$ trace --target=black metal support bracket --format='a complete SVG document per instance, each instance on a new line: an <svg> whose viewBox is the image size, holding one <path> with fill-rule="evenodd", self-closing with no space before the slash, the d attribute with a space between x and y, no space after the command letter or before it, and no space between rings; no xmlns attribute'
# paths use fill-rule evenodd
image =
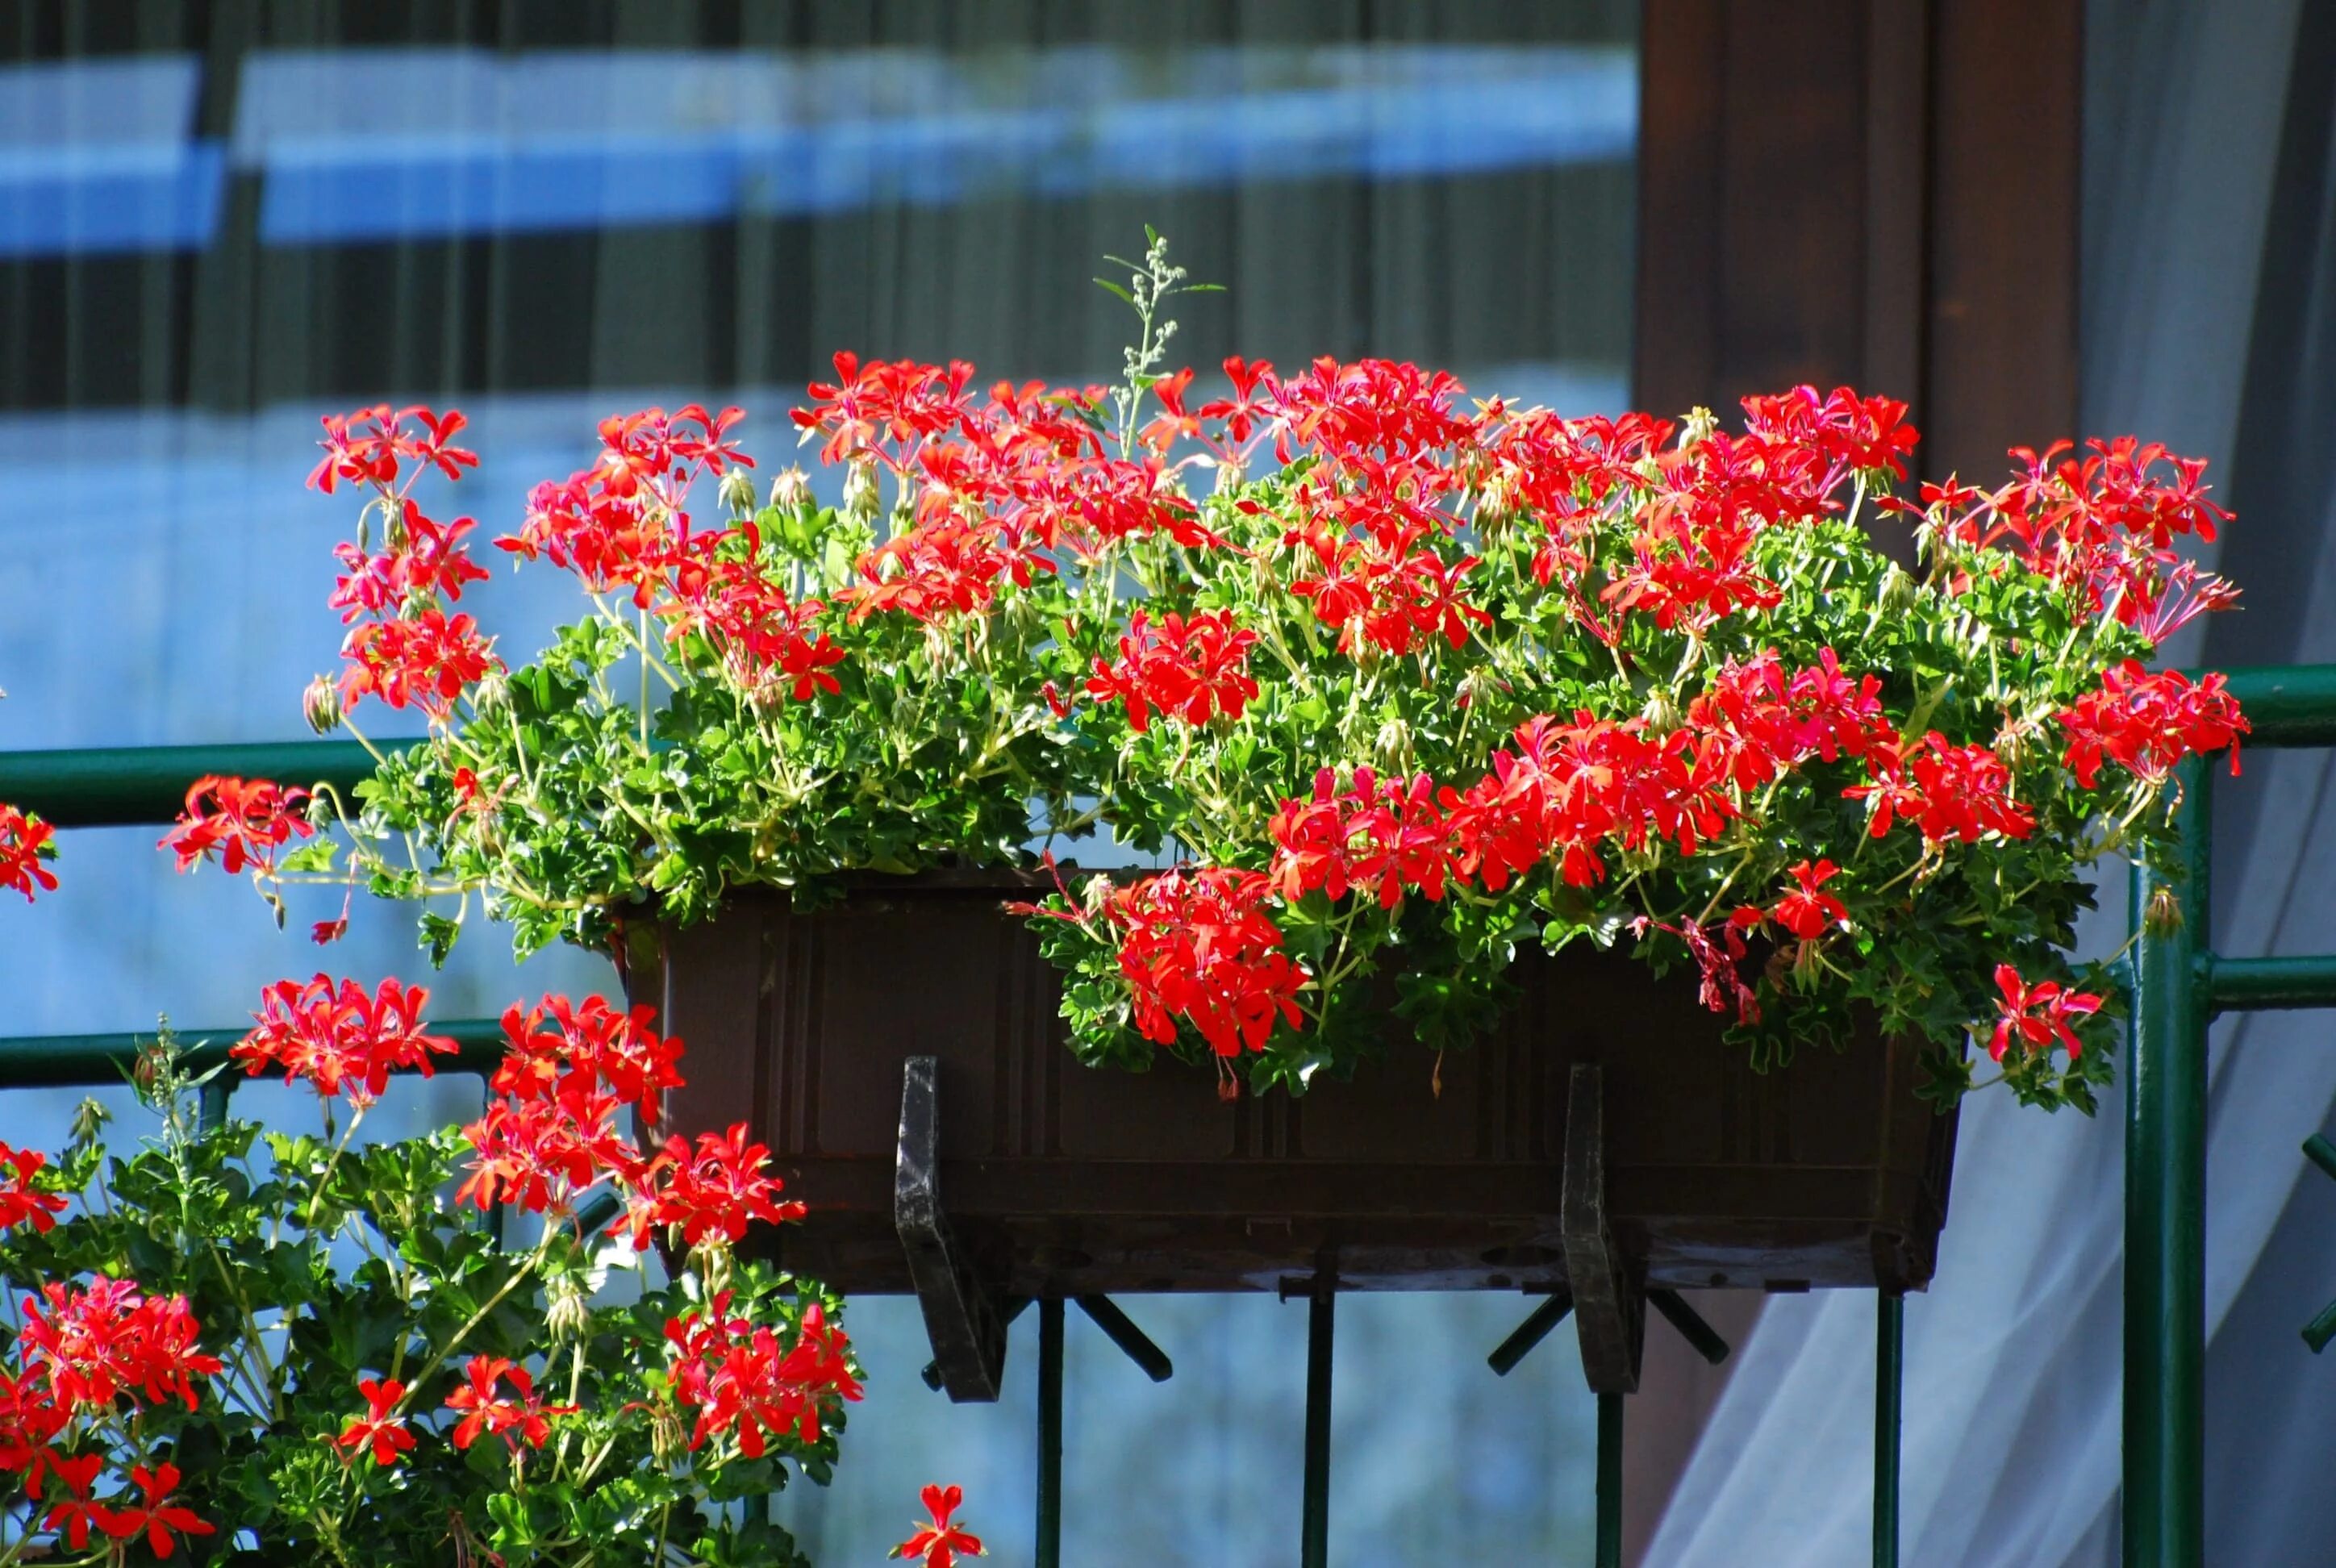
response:
<svg viewBox="0 0 2336 1568"><path fill-rule="evenodd" d="M1608 1222L1602 1129L1602 1074L1596 1064L1576 1064L1572 1069L1565 1130L1561 1201L1561 1231L1585 1378L1591 1391L1601 1395L1635 1393L1639 1382L1644 1334L1644 1292L1642 1280L1617 1248Z"/></svg>
<svg viewBox="0 0 2336 1568"><path fill-rule="evenodd" d="M1572 1310L1572 1298L1569 1290L1558 1288L1487 1356L1487 1364L1496 1375L1505 1377Z"/></svg>
<svg viewBox="0 0 2336 1568"><path fill-rule="evenodd" d="M999 1398L1006 1349L1006 1317L996 1296L980 1284L962 1247L954 1239L939 1192L937 1058L913 1056L904 1062L903 1092L896 1161L894 1218L925 1321L939 1383L953 1402L994 1402Z"/></svg>
<svg viewBox="0 0 2336 1568"><path fill-rule="evenodd" d="M1075 1298L1079 1309L1154 1383L1169 1380L1173 1375L1173 1360L1108 1296L1091 1293Z"/></svg>

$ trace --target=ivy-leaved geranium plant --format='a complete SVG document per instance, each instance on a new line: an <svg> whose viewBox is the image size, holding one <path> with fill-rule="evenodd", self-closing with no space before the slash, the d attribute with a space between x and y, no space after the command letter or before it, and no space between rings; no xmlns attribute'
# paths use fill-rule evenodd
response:
<svg viewBox="0 0 2336 1568"><path fill-rule="evenodd" d="M742 1502L777 1490L793 1470L824 1481L858 1371L832 1297L733 1252L752 1224L796 1217L744 1129L657 1144L635 1137L678 1076L679 1043L598 998L511 1008L486 1112L472 1125L384 1143L359 1136L391 1074L430 1069L459 1048L421 1020L428 993L388 979L374 989L321 976L268 988L250 1035L207 1066L164 1031L132 1076L154 1130L131 1152L108 1154L93 1101L57 1155L0 1145L0 1267L12 1308L0 1332L0 1564L178 1561L322 1564L801 1564L790 1537ZM240 1066L313 1085L324 1114L319 1134L282 1134L200 1109L206 1079Z"/></svg>
<svg viewBox="0 0 2336 1568"><path fill-rule="evenodd" d="M475 461L449 443L460 418L384 409L329 422L315 483L366 498L334 602L351 624L343 674L313 688L311 713L328 726L375 702L426 716L430 738L319 814L345 829L346 862L323 840L259 866L432 901L424 940L443 950L478 894L530 950L559 937L599 945L628 920L704 919L743 886L822 899L855 874L1032 866L1102 829L1166 869L1076 880L1037 906L1082 1057L1141 1066L1163 1047L1296 1086L1384 1043L1387 998L1427 1045L1463 1045L1498 1011L1517 946L1592 941L1679 967L1761 1061L1847 1035L1854 1015L1926 1041L1943 1093L1970 1086L1972 1037L2024 1100L2088 1105L2108 1066L2091 1018L2111 985L2065 958L2095 862L2162 842L2174 763L2233 743L2246 725L2221 682L2145 667L2159 640L2233 594L2178 553L2223 521L2194 462L2128 438L2020 453L2005 484L1908 483L1915 433L1899 402L1807 387L1744 400L1740 432L1709 415L1578 417L1467 395L1451 375L1377 359L1277 369L1232 358L1211 397L1165 364L1166 302L1185 286L1158 245L1126 274L1142 334L1116 388L977 387L971 365L838 360L793 421L842 482L833 508L791 472L760 492L735 439L738 411L649 411L605 422L591 465L537 489L503 550L574 572L589 606L534 663L508 670L456 600L482 568L415 501L415 480ZM190 832L233 816L191 802Z"/></svg>

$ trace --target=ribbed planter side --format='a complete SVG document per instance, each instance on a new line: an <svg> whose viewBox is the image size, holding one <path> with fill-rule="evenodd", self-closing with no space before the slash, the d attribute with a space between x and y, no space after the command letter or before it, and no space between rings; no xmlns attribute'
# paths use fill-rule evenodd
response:
<svg viewBox="0 0 2336 1568"><path fill-rule="evenodd" d="M1348 1288L1511 1289L1562 1281L1561 1145L1572 1065L1602 1066L1608 1210L1617 1246L1655 1285L1920 1289L1930 1278L1944 1215L1956 1122L1916 1097L1915 1047L1875 1037L1756 1074L1683 978L1587 948L1518 960L1522 1000L1492 1038L1441 1062L1406 1044L1346 1083L1221 1102L1210 1074L1164 1057L1145 1075L1082 1067L1064 1045L1056 978L1026 923L1000 908L1017 890L1002 881L873 888L806 915L770 894L743 894L710 923L637 935L628 984L686 1044L688 1086L669 1096L667 1124L692 1132L747 1121L811 1218L783 1232L785 1262L850 1293L910 1289L891 1205L904 1058L939 1058L941 1202L984 1275L1015 1295L1270 1289L1329 1260Z"/></svg>

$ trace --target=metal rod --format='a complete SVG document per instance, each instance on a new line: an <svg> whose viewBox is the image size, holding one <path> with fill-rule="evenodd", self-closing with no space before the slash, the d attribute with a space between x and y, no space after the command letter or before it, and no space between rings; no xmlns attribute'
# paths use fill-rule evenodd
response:
<svg viewBox="0 0 2336 1568"><path fill-rule="evenodd" d="M198 1116L198 1130L206 1133L216 1131L226 1124L231 1096L238 1079L223 1071L204 1083L200 1092Z"/></svg>
<svg viewBox="0 0 2336 1568"><path fill-rule="evenodd" d="M2336 1303L2331 1303L2310 1322L2302 1332L2304 1341L2314 1354L2320 1354L2331 1340L2336 1340Z"/></svg>
<svg viewBox="0 0 2336 1568"><path fill-rule="evenodd" d="M1065 1329L1064 1301L1057 1297L1039 1301L1040 1322L1038 1376L1038 1467L1037 1498L1037 1543L1034 1561L1037 1568L1060 1568L1061 1550L1063 1427L1063 1375Z"/></svg>
<svg viewBox="0 0 2336 1568"><path fill-rule="evenodd" d="M2336 1177L2336 1145L2322 1135L2315 1133L2307 1138L2302 1146L2302 1151L2312 1163L2331 1177Z"/></svg>
<svg viewBox="0 0 2336 1568"><path fill-rule="evenodd" d="M153 1031L133 1033L0 1037L0 1089L38 1086L112 1086L122 1083L141 1050L155 1041ZM454 1057L433 1056L431 1065L440 1072L490 1074L501 1061L506 1041L499 1019L482 1018L433 1022L427 1032L453 1039L460 1049ZM250 1029L248 1022L218 1030L173 1029L182 1044L187 1067L196 1073L228 1061L228 1050Z"/></svg>
<svg viewBox="0 0 2336 1568"><path fill-rule="evenodd" d="M1872 1559L1874 1568L1897 1568L1900 1546L1900 1489L1903 1403L1903 1297L1895 1291L1877 1292L1874 1457L1874 1495Z"/></svg>
<svg viewBox="0 0 2336 1568"><path fill-rule="evenodd" d="M2127 1127L2126 1184L2123 1561L2132 1568L2197 1568L2204 1561L2203 1498L2204 1232L2207 1012L2195 959L2210 949L2210 774L2195 756L2176 767L2178 850L2170 868L2136 862L2132 881L2133 917L2137 922Z"/></svg>
<svg viewBox="0 0 2336 1568"><path fill-rule="evenodd" d="M1335 1282L1326 1272L1319 1277L1309 1300L1301 1533L1301 1568L1328 1568L1328 1538L1335 1294Z"/></svg>
<svg viewBox="0 0 2336 1568"><path fill-rule="evenodd" d="M1621 1560L1623 1415L1623 1395L1601 1394L1597 1397L1597 1418L1595 1496L1596 1535L1593 1561L1597 1568L1621 1568Z"/></svg>
<svg viewBox="0 0 2336 1568"><path fill-rule="evenodd" d="M1075 1298L1078 1306L1131 1360L1155 1383L1167 1381L1173 1374L1173 1361L1107 1295L1091 1294Z"/></svg>
<svg viewBox="0 0 2336 1568"><path fill-rule="evenodd" d="M1000 1305L998 1315L1001 1327L1008 1327L1030 1306L1030 1298L1013 1297L1007 1299ZM938 1361L928 1361L921 1369L920 1378L929 1388L937 1392L942 1390L944 1379Z"/></svg>
<svg viewBox="0 0 2336 1568"><path fill-rule="evenodd" d="M169 823L178 819L190 784L205 774L265 778L304 788L326 783L345 793L374 773L376 763L359 742L315 740L277 743L34 751L0 754L0 797L62 828ZM376 742L385 751L402 751L421 744L416 738Z"/></svg>
<svg viewBox="0 0 2336 1568"><path fill-rule="evenodd" d="M2237 697L2252 726L2246 745L2303 747L2336 745L2336 665L2315 666L2245 667L2226 671L2230 690Z"/></svg>
<svg viewBox="0 0 2336 1568"><path fill-rule="evenodd" d="M2205 977L2213 1011L2336 1008L2336 954L2245 959L2202 956L2198 967Z"/></svg>
<svg viewBox="0 0 2336 1568"><path fill-rule="evenodd" d="M1570 1312L1573 1302L1570 1291L1562 1288L1555 1290L1524 1320L1487 1356L1487 1363L1495 1374L1505 1378Z"/></svg>
<svg viewBox="0 0 2336 1568"><path fill-rule="evenodd" d="M1708 1363L1717 1366L1724 1362L1731 1351L1728 1344L1675 1290L1657 1288L1647 1290L1647 1300L1681 1335Z"/></svg>

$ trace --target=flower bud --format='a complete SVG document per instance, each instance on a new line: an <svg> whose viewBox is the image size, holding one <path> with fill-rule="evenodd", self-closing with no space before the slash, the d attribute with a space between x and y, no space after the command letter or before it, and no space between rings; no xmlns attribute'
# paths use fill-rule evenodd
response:
<svg viewBox="0 0 2336 1568"><path fill-rule="evenodd" d="M752 476L745 470L733 467L725 472L717 488L718 499L733 516L745 517L754 510L755 488Z"/></svg>
<svg viewBox="0 0 2336 1568"><path fill-rule="evenodd" d="M483 716L502 712L511 706L511 684L508 672L499 665L491 666L472 688L470 700L474 713Z"/></svg>
<svg viewBox="0 0 2336 1568"><path fill-rule="evenodd" d="M322 830L329 828L336 817L332 797L326 793L318 792L309 796L303 814L312 827Z"/></svg>
<svg viewBox="0 0 2336 1568"><path fill-rule="evenodd" d="M1667 689L1657 688L1650 695L1642 711L1643 717L1649 730L1658 736L1669 735L1680 728L1684 722L1684 716L1673 694Z"/></svg>
<svg viewBox="0 0 2336 1568"><path fill-rule="evenodd" d="M808 476L800 466L791 466L774 477L770 493L770 505L784 512L795 512L813 505L813 497Z"/></svg>
<svg viewBox="0 0 2336 1568"><path fill-rule="evenodd" d="M1245 465L1236 461L1224 461L1218 463L1212 487L1212 494L1222 495L1236 491L1246 480Z"/></svg>
<svg viewBox="0 0 2336 1568"><path fill-rule="evenodd" d="M863 523L872 523L880 510L877 475L873 460L863 457L852 461L848 467L842 492L842 511L848 517Z"/></svg>
<svg viewBox="0 0 2336 1568"><path fill-rule="evenodd" d="M303 710L307 722L316 734L326 735L340 726L342 713L336 684L327 677L319 675L311 681L303 693Z"/></svg>
<svg viewBox="0 0 2336 1568"><path fill-rule="evenodd" d="M2158 885L2152 889L2144 911L2144 928L2154 936L2169 936L2181 931L2185 923L2185 916L2179 897L2171 886Z"/></svg>
<svg viewBox="0 0 2336 1568"><path fill-rule="evenodd" d="M546 1283L545 1325L548 1331L556 1341L572 1341L589 1329L591 1316L588 1297L581 1280L560 1274L550 1279Z"/></svg>
<svg viewBox="0 0 2336 1568"><path fill-rule="evenodd" d="M1708 408L1698 405L1689 412L1681 422L1677 445L1679 451L1688 451L1701 443L1717 429L1718 422L1715 414Z"/></svg>
<svg viewBox="0 0 2336 1568"><path fill-rule="evenodd" d="M1893 561L1887 567L1877 591L1877 603L1883 614L1895 617L1903 615L1913 609L1919 596L1919 589L1913 578Z"/></svg>
<svg viewBox="0 0 2336 1568"><path fill-rule="evenodd" d="M70 1147L85 1147L97 1142L105 1125L112 1119L112 1113L99 1101L93 1097L83 1099L75 1109L70 1125Z"/></svg>
<svg viewBox="0 0 2336 1568"><path fill-rule="evenodd" d="M1374 738L1373 755L1381 768L1397 774L1407 772L1414 755L1412 732L1400 717L1391 717L1381 726Z"/></svg>

